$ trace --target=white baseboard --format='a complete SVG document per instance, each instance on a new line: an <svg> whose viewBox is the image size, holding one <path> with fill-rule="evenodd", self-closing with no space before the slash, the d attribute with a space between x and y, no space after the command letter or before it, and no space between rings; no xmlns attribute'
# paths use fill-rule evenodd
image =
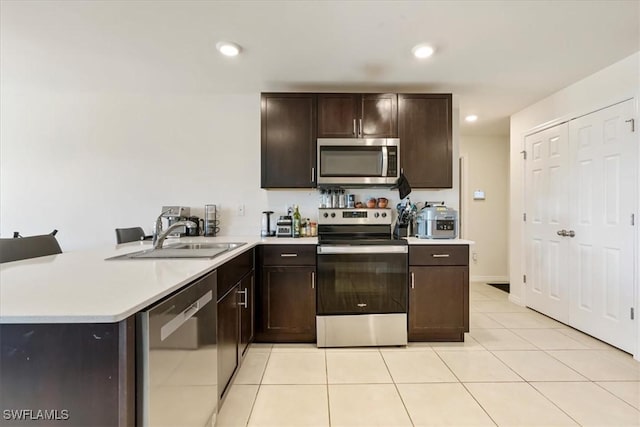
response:
<svg viewBox="0 0 640 427"><path fill-rule="evenodd" d="M520 297L515 296L514 294L510 294L508 298L509 301L520 306L525 306L523 302Z"/></svg>
<svg viewBox="0 0 640 427"><path fill-rule="evenodd" d="M509 283L509 277L507 276L470 276L470 282L485 282L483 283L492 282L502 282Z"/></svg>

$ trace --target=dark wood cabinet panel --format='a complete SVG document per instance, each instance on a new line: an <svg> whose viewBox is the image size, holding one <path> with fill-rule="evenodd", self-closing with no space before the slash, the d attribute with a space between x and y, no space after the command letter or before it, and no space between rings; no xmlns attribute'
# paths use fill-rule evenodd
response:
<svg viewBox="0 0 640 427"><path fill-rule="evenodd" d="M218 268L217 273L217 293L218 297L223 296L246 275L254 268L254 249L249 250L236 256Z"/></svg>
<svg viewBox="0 0 640 427"><path fill-rule="evenodd" d="M22 422L0 417L0 425L87 426L134 426L136 417L135 335L136 331L134 316L118 323L94 324L1 324L0 329L0 409L22 411L32 409L34 418L38 410L56 411L57 419L44 419Z"/></svg>
<svg viewBox="0 0 640 427"><path fill-rule="evenodd" d="M398 131L401 147L401 168L408 181L413 188L452 188L452 94L398 94Z"/></svg>
<svg viewBox="0 0 640 427"><path fill-rule="evenodd" d="M384 94L318 94L318 138L385 138L398 136L397 125L398 110L397 105L397 95L390 93Z"/></svg>
<svg viewBox="0 0 640 427"><path fill-rule="evenodd" d="M318 116L317 120L318 126L318 137L323 138L355 138L357 134L358 119L360 118L359 103L359 94L318 94Z"/></svg>
<svg viewBox="0 0 640 427"><path fill-rule="evenodd" d="M409 257L409 265L434 265L438 266L453 265L464 266L469 264L469 245L417 245L411 247Z"/></svg>
<svg viewBox="0 0 640 427"><path fill-rule="evenodd" d="M315 187L316 139L316 95L300 93L263 93L261 99L261 188L306 188Z"/></svg>
<svg viewBox="0 0 640 427"><path fill-rule="evenodd" d="M265 342L315 342L316 336L315 318L316 314L315 266L290 266L286 267L263 267L261 276L259 298L260 303L259 322L259 329L255 339Z"/></svg>
<svg viewBox="0 0 640 427"><path fill-rule="evenodd" d="M254 272L252 272L243 278L239 285L240 305L240 347L239 351L241 355L244 355L249 345L252 341L254 337L254 318L255 314L254 301L254 281L255 276Z"/></svg>
<svg viewBox="0 0 640 427"><path fill-rule="evenodd" d="M239 326L238 285L236 285L227 292L227 294L218 299L217 309L218 359L218 390L220 397L224 394L226 388L238 365Z"/></svg>
<svg viewBox="0 0 640 427"><path fill-rule="evenodd" d="M360 132L362 137L371 138L398 137L397 120L398 116L397 99L397 94L363 94L361 100L361 114L362 120Z"/></svg>
<svg viewBox="0 0 640 427"><path fill-rule="evenodd" d="M286 266L305 265L310 266L316 264L316 245L266 245L261 248L262 252L262 266Z"/></svg>
<svg viewBox="0 0 640 427"><path fill-rule="evenodd" d="M461 266L423 267L410 266L411 283L409 295L409 328L408 335L409 341L464 341L465 323L465 283L468 283L468 267ZM466 310L468 314L468 305Z"/></svg>

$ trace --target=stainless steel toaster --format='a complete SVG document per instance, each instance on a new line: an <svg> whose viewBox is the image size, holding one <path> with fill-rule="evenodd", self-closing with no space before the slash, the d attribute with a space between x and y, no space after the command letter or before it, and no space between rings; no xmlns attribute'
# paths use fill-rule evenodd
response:
<svg viewBox="0 0 640 427"><path fill-rule="evenodd" d="M427 239L453 239L457 237L458 229L458 215L457 211L442 205L440 206L429 206L422 209L416 218L417 230L416 237Z"/></svg>

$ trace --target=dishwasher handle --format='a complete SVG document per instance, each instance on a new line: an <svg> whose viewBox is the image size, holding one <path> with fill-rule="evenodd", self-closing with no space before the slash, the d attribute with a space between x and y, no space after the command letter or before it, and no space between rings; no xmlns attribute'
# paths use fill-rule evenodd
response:
<svg viewBox="0 0 640 427"><path fill-rule="evenodd" d="M200 310L207 304L213 300L213 292L210 290L190 305L184 310L163 325L160 330L160 338L162 342L177 330Z"/></svg>

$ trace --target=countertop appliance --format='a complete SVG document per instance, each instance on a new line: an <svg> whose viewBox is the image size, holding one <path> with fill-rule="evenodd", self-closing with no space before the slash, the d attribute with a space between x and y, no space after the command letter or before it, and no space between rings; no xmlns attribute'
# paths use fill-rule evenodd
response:
<svg viewBox="0 0 640 427"><path fill-rule="evenodd" d="M261 226L261 237L267 237L274 236L276 231L272 230L271 221L271 215L275 212L271 211L263 211L262 214L263 214Z"/></svg>
<svg viewBox="0 0 640 427"><path fill-rule="evenodd" d="M427 239L454 239L457 237L458 225L458 215L457 211L442 204L436 206L428 205L421 210L418 215L416 220L417 226L417 233L415 237Z"/></svg>
<svg viewBox="0 0 640 427"><path fill-rule="evenodd" d="M317 260L317 311L316 322L318 347L407 345L408 246L405 239L393 239L391 231L392 209L319 209Z"/></svg>
<svg viewBox="0 0 640 427"><path fill-rule="evenodd" d="M217 412L218 392L217 361L217 307L216 303L217 283L215 271L181 291L137 314L136 326L139 339L137 351L137 398L138 418L136 425L148 427L178 425L188 427L201 427L205 425L214 425ZM190 402L187 407L183 402Z"/></svg>
<svg viewBox="0 0 640 427"><path fill-rule="evenodd" d="M162 209L163 214L162 217L167 219L169 226L179 221L186 221L190 215L190 207L178 206L163 206ZM170 234L169 237L182 237L187 235L187 230L184 226L176 229L176 231Z"/></svg>
<svg viewBox="0 0 640 427"><path fill-rule="evenodd" d="M276 237L293 237L293 221L291 216L280 216L276 224Z"/></svg>
<svg viewBox="0 0 640 427"><path fill-rule="evenodd" d="M400 141L396 138L368 138L364 139L350 138L317 138L317 185L380 186L386 187L394 185L399 178L400 170L399 164L400 158Z"/></svg>

